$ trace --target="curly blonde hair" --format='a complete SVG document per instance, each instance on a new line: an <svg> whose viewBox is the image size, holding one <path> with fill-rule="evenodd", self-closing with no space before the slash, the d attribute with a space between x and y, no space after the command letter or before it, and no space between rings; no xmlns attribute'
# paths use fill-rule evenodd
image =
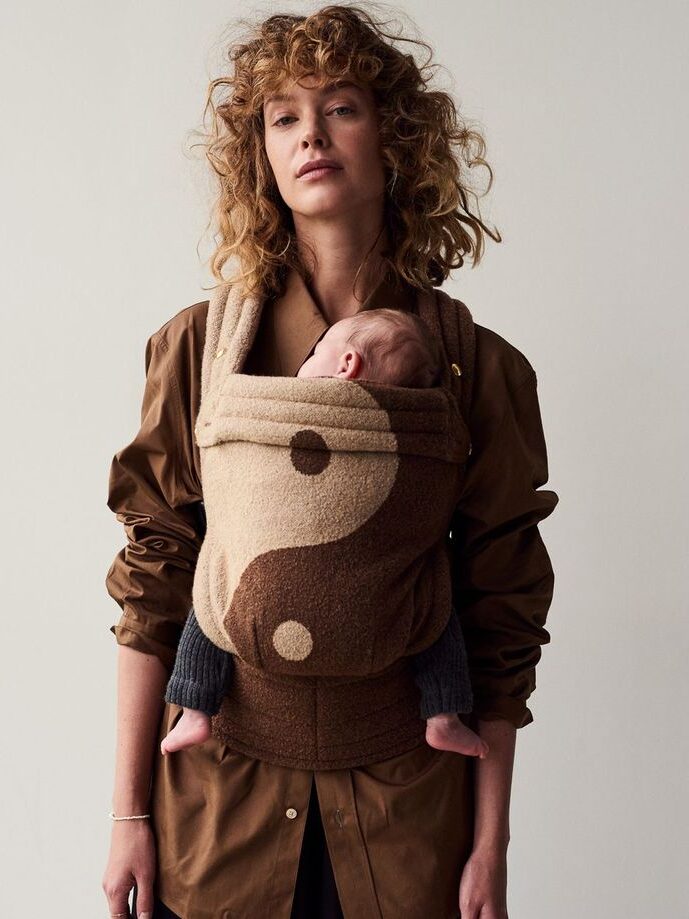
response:
<svg viewBox="0 0 689 919"><path fill-rule="evenodd" d="M328 5L309 15L275 14L250 27L249 36L232 44L227 52L234 72L214 78L209 85L202 124L210 112L210 129L202 134L204 153L217 178L218 189L210 219L218 227L209 266L218 283L242 281L247 291L266 295L283 293L287 270L293 267L309 279L298 253L291 210L281 198L265 151L263 101L287 81L315 77L319 86L343 78L371 88L379 116L380 152L388 178L385 221L391 246L382 258L399 277L420 290L441 285L453 268L461 267L467 254L476 266L482 257L485 233L500 243L500 234L491 232L468 208L468 197L479 198L467 181L468 170L477 165L486 166L490 178L484 195L492 186L493 172L484 158L485 142L479 131L469 128L448 92L430 88L432 50L426 42L390 33L362 7L353 5ZM397 40L411 42L428 50L428 60L421 64L394 45ZM231 257L238 261L238 273L225 279L221 269Z"/></svg>

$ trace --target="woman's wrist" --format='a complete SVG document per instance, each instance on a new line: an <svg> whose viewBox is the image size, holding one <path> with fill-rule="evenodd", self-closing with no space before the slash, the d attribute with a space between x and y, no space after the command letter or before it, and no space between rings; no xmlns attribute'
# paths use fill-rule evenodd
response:
<svg viewBox="0 0 689 919"><path fill-rule="evenodd" d="M504 856L507 852L510 840L509 832L497 833L484 833L477 834L474 840L473 851L481 853L487 856L494 857Z"/></svg>
<svg viewBox="0 0 689 919"><path fill-rule="evenodd" d="M116 793L112 799L112 811L117 817L124 816L138 815L148 813L150 798L148 791L134 790L133 791L124 793Z"/></svg>

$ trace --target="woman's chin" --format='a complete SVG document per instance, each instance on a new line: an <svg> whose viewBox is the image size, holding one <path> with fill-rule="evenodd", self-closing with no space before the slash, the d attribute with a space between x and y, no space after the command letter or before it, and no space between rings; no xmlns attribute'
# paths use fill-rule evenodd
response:
<svg viewBox="0 0 689 919"><path fill-rule="evenodd" d="M314 183L314 187L300 192L295 201L288 205L293 212L305 218L341 218L343 211L351 209L353 202L352 196L348 196L340 189L326 188L323 184L318 188L318 183Z"/></svg>

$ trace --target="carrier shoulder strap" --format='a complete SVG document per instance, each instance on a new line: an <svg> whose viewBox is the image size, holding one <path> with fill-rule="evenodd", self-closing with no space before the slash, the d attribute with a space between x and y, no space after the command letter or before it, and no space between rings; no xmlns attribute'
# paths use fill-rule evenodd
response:
<svg viewBox="0 0 689 919"><path fill-rule="evenodd" d="M217 380L225 377L229 373L239 372L245 361L258 327L261 311L265 298L257 294L247 294L240 284L226 281L218 285L211 293L206 321L206 333L202 358L201 379L201 402L213 402L211 395Z"/></svg>
<svg viewBox="0 0 689 919"><path fill-rule="evenodd" d="M452 391L457 399L466 424L468 425L473 387L475 360L475 328L472 316L468 308L462 301L451 297L440 289L434 288L420 294L418 300L420 317L426 322L442 344L446 358L442 383Z"/></svg>

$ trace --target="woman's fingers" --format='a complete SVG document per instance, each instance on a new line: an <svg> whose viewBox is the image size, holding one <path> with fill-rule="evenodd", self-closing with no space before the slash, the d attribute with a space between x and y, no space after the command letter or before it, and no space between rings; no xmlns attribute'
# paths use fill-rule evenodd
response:
<svg viewBox="0 0 689 919"><path fill-rule="evenodd" d="M461 919L479 919L483 916L480 905L466 904L460 907L460 913Z"/></svg>
<svg viewBox="0 0 689 919"><path fill-rule="evenodd" d="M132 907L132 915L133 919L152 919L154 903L153 884L152 879L149 881L143 880L135 885Z"/></svg>
<svg viewBox="0 0 689 919"><path fill-rule="evenodd" d="M118 917L118 919L129 919L130 915L128 900L133 881L120 881L112 882L107 876L103 878L102 887L105 893L108 904L109 913L111 917Z"/></svg>

